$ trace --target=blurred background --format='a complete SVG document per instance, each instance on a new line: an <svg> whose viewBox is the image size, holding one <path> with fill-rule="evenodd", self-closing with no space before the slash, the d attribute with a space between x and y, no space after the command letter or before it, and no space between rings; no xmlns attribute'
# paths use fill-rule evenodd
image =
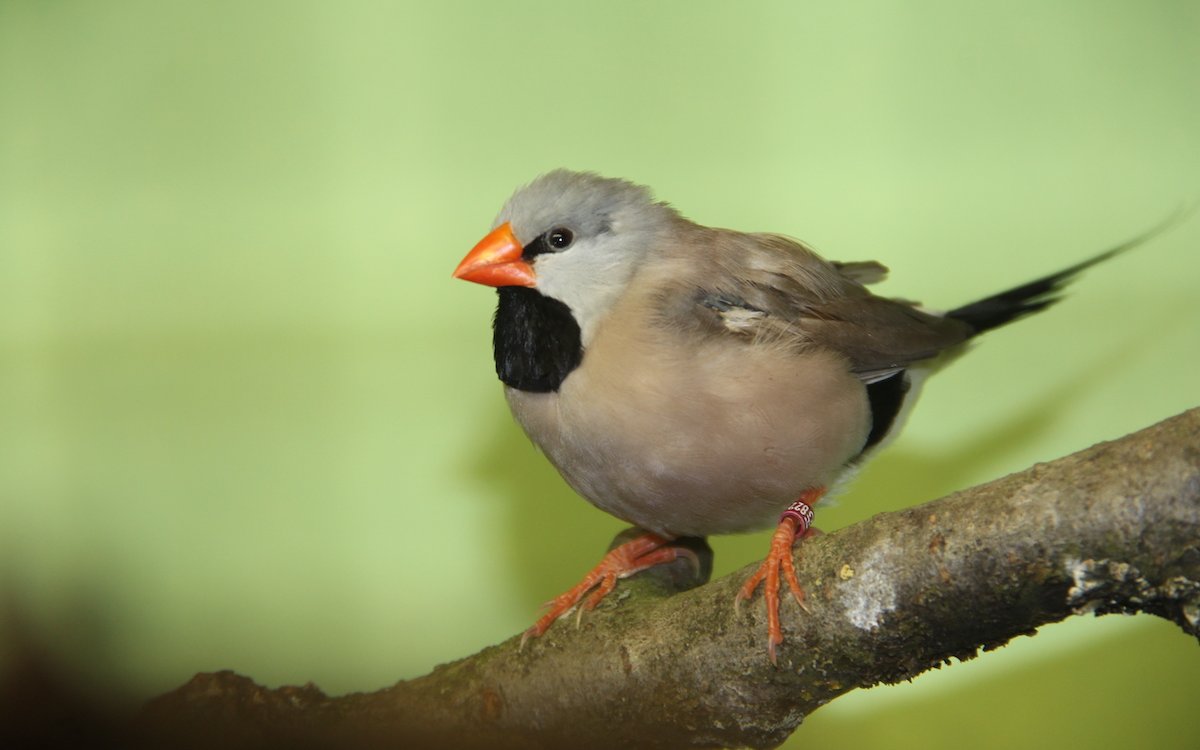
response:
<svg viewBox="0 0 1200 750"><path fill-rule="evenodd" d="M558 165L637 180L701 223L797 235L836 260L881 259L893 272L881 291L946 308L1059 268L1139 233L1200 194L1200 5L1190 2L607 2L213 2L0 0L0 611L0 665L38 650L62 677L129 704L180 685L196 672L231 668L272 686L313 681L330 693L374 690L507 638L530 625L540 605L592 567L621 524L574 496L511 422L492 368L489 330L494 293L448 276L515 187ZM1149 245L1090 272L1052 312L994 333L930 384L905 433L817 523L830 531L1119 436L1196 405L1200 346L1200 219L1194 218ZM935 748L1041 746L1197 748L1200 648L1171 625L1146 617L1076 618L965 664L842 698L808 719L787 746ZM767 534L714 540L720 576L762 557Z"/></svg>

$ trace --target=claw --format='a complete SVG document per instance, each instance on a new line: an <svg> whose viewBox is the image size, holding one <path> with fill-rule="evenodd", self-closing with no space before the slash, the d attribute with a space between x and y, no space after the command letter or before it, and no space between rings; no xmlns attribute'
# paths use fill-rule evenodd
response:
<svg viewBox="0 0 1200 750"><path fill-rule="evenodd" d="M677 547L676 559L681 557L687 560L691 566L694 578L701 579L701 572L702 565L698 555L693 550L683 547Z"/></svg>
<svg viewBox="0 0 1200 750"><path fill-rule="evenodd" d="M803 610L809 611L804 601L805 594L797 579L792 554L792 547L797 540L806 538L816 533L807 526L811 519L811 507L825 492L825 488L816 488L805 492L793 507L800 505L807 506L807 514L785 511L773 536L768 554L759 567L744 583L735 597L735 610L740 612L740 602L751 598L759 584L763 582L768 624L768 638L767 653L772 664L777 664L776 647L784 642L779 613L780 597L779 593L781 572L794 599Z"/></svg>
<svg viewBox="0 0 1200 750"><path fill-rule="evenodd" d="M583 612L593 610L615 587L618 580L659 564L670 562L680 557L687 558L699 575L700 562L694 551L668 545L670 539L655 534L645 533L609 551L597 566L587 573L581 581L569 590L551 600L545 605L547 610L522 636L519 649L523 649L529 639L541 636L558 619L576 610L576 627L580 625Z"/></svg>

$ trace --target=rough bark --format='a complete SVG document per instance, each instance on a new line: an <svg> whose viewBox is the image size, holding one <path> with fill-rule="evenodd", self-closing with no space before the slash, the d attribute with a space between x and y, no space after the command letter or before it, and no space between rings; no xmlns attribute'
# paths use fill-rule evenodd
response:
<svg viewBox="0 0 1200 750"><path fill-rule="evenodd" d="M736 612L733 595L750 568L679 594L645 575L626 582L577 628L565 620L520 650L519 637L375 693L328 697L314 686L267 689L231 672L205 674L148 704L137 725L143 738L174 746L601 748L622 747L772 747L782 742L809 713L851 689L905 680L954 658L967 659L1052 621L1083 613L1145 612L1169 619L1193 636L1200 636L1200 408L1139 432L909 510L889 513L804 543L797 550L797 572L808 593L806 612L787 599L782 606L786 640L773 667L766 658L764 609L758 598Z"/></svg>

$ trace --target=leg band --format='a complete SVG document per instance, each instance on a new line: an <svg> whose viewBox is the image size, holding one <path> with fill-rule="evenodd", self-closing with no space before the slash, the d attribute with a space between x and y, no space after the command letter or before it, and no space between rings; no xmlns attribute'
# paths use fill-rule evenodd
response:
<svg viewBox="0 0 1200 750"><path fill-rule="evenodd" d="M797 499L789 505L782 515L781 520L785 518L793 518L796 523L796 535L800 536L807 532L813 522L814 514L812 507L802 499Z"/></svg>

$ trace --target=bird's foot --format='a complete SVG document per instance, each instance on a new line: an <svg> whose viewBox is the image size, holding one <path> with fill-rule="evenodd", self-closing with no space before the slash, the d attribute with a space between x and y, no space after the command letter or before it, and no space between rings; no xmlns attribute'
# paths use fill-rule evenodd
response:
<svg viewBox="0 0 1200 750"><path fill-rule="evenodd" d="M779 594L781 573L797 603L807 611L804 601L805 595L796 577L792 555L792 548L796 541L815 535L817 530L811 528L813 516L812 507L825 492L825 487L808 489L785 511L773 536L768 554L757 570L745 582L735 598L735 605L752 597L760 582L764 584L764 594L768 620L768 656L773 664L777 663L776 647L783 642L783 637L779 614L780 598Z"/></svg>
<svg viewBox="0 0 1200 750"><path fill-rule="evenodd" d="M522 634L521 645L522 649L528 638L541 636L556 620L578 607L577 622L583 612L594 609L605 596L613 590L618 579L628 577L656 565L668 563L682 557L688 559L699 572L700 562L695 552L684 547L669 545L672 539L651 533L645 533L610 550L596 567L589 571L578 584L545 604L547 612Z"/></svg>

